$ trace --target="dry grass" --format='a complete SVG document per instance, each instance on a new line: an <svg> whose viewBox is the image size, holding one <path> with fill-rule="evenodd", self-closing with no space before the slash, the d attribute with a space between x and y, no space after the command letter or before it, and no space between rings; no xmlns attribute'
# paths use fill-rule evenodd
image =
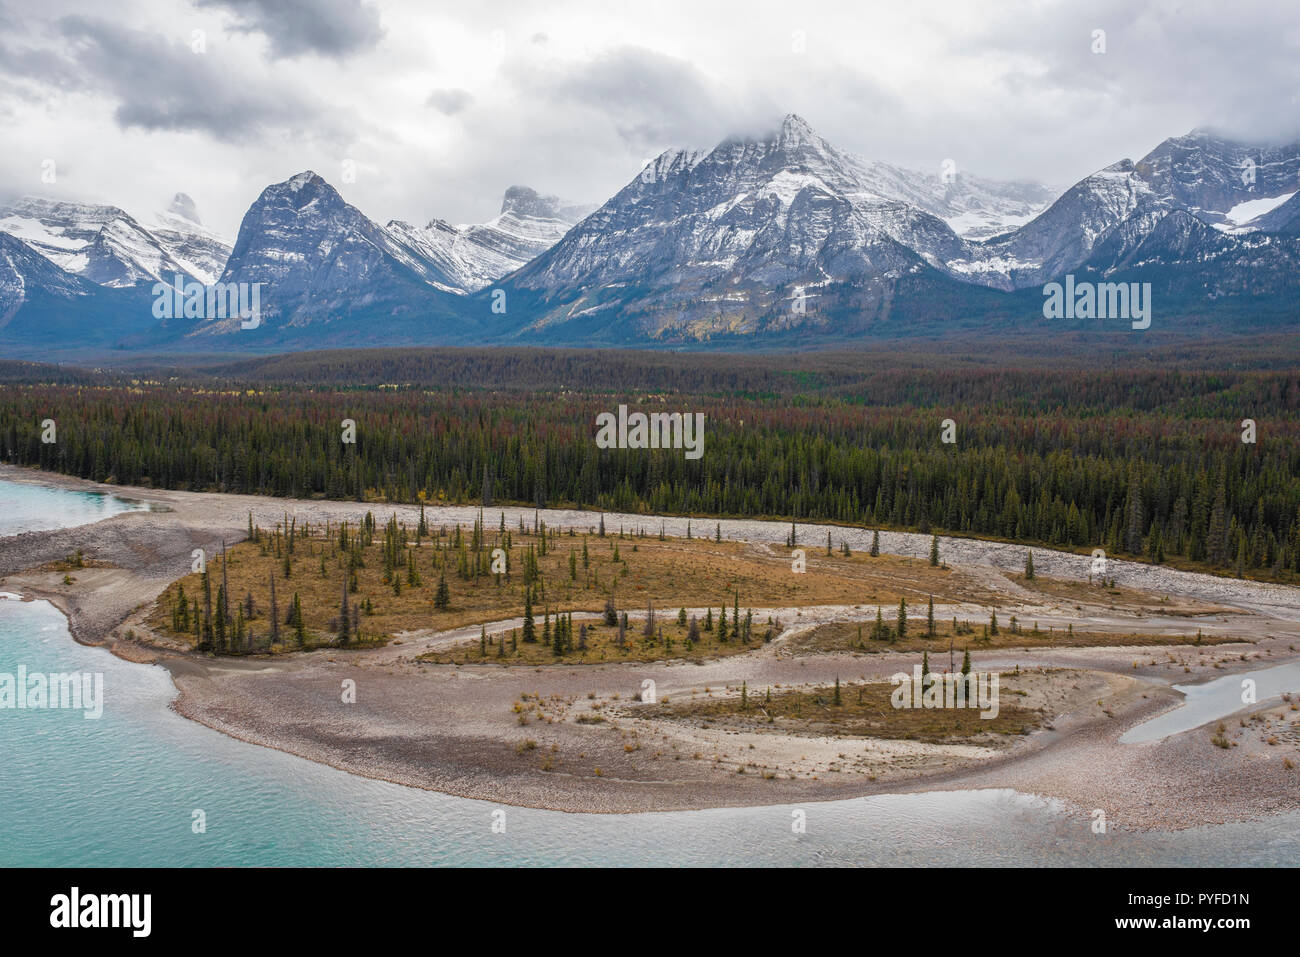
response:
<svg viewBox="0 0 1300 957"><path fill-rule="evenodd" d="M975 600L978 596L960 574L904 558L825 555L825 547L806 546L808 572L793 574L788 550L698 538L621 537L616 529L600 535L551 534L548 555L538 557L542 596L536 609L539 634L543 610L600 612L611 594L618 608L640 614L651 601L664 612L665 633L680 649L684 634L671 624L678 608L727 605L729 615L738 589L742 608L776 605L798 606L863 601L897 602L900 596L935 594L937 600ZM383 515L378 515L374 542L364 550L365 566L357 571L358 589L348 595L349 604L368 603L373 612L359 616L363 640L380 643L401 632L447 629L523 615L522 573L524 548L538 545L541 536L509 527L508 576L457 577L456 552L448 546L454 530L434 528L419 544L412 528L405 534L418 571L420 584L410 586L402 569L400 594L382 580ZM273 575L282 622L295 592L302 603L309 647L332 644L346 573L345 556L337 546L337 529L298 529L289 577L284 576L282 553L277 557L277 530L262 531L260 544L248 540L229 548L227 573L232 606L251 592L257 614L249 622L255 648L265 650L269 630L270 580ZM178 635L171 631L171 610L180 587L189 599L202 596L202 576L192 573L172 584L161 596L148 624L160 632L193 642L192 634ZM445 611L434 608L439 575L446 574L451 604ZM220 555L208 560L213 598L223 575ZM500 528L487 526L485 552L500 544ZM598 630L594 646L609 650L608 632ZM704 645L700 654L729 653L732 649ZM759 642L767 624L753 624ZM284 651L292 644L283 623ZM570 576L570 553L576 566L576 577ZM585 541L589 559L581 560Z"/></svg>
<svg viewBox="0 0 1300 957"><path fill-rule="evenodd" d="M671 660L701 661L748 652L763 644L770 631L766 619L753 621L749 637L730 635L726 641L720 640L717 626L706 632L701 621L698 642L687 643L688 628L680 625L674 613L657 613L654 635L644 635L645 615L630 617L622 646L618 642L618 628L597 620L587 621L587 649L574 648L557 657L544 640L544 623L540 616L536 622L538 641L530 644L522 641L520 628L488 637L485 653L478 638L421 655L418 660L436 663L464 664L479 663L525 664L530 665L553 663L574 664ZM582 622L574 620L575 643ZM729 631L734 610L727 608ZM742 608L741 615L743 621L747 609Z"/></svg>
<svg viewBox="0 0 1300 957"><path fill-rule="evenodd" d="M958 619L958 629L954 631L951 619L936 619L935 637L928 637L926 621L909 618L907 632L904 638L872 639L874 620L861 623L836 622L817 626L805 632L794 635L785 641L785 650L795 655L811 655L839 652L863 654L904 651L928 651L934 654L945 653L954 645L958 656L965 647L987 650L997 648L1186 645L1197 645L1197 634L1175 635L1070 631L1062 628L1035 630L1034 622L1019 622L1014 629L1009 619L999 614L999 629L997 635L987 634L988 619L978 621ZM1199 643L1205 645L1239 642L1241 637L1202 636ZM883 615L885 625L892 630L896 625L896 608L885 608Z"/></svg>
<svg viewBox="0 0 1300 957"><path fill-rule="evenodd" d="M723 697L674 698L671 702L638 707L636 717L679 720L743 731L910 740L938 743L990 744L999 736L1028 734L1043 723L1043 712L1006 700L1021 696L1016 676L1000 675L1000 707L997 716L985 720L975 708L894 708L890 699L895 686L888 682L842 684L839 705L834 705L834 686L790 690L748 689L745 702L735 690Z"/></svg>

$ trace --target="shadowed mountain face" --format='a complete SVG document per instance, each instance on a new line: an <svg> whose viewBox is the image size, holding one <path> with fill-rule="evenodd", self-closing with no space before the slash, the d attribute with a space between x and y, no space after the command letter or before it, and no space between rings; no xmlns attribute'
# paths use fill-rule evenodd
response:
<svg viewBox="0 0 1300 957"><path fill-rule="evenodd" d="M800 345L879 334L995 332L1039 319L1042 286L1073 272L1083 278L1150 282L1168 315L1194 313L1233 323L1244 313L1290 322L1298 291L1300 147L1238 144L1201 130L1166 141L1138 161L1121 160L1079 181L1052 202L1045 187L970 177L946 163L920 173L840 152L794 114L767 136L726 139L710 151L669 150L658 157L596 210L515 185L506 191L498 216L479 225L375 223L309 171L267 188L247 212L229 257L183 193L148 229L115 208L26 200L0 210L0 230L10 233L1 304L12 318L41 296L47 310L74 293L83 306L109 288L136 289L178 273L206 283L219 273L225 282L259 284L263 325L252 335L236 319L160 324L154 340L183 348L302 348L400 343L512 341L573 345L706 342ZM151 334L132 325L132 342L148 342Z"/></svg>

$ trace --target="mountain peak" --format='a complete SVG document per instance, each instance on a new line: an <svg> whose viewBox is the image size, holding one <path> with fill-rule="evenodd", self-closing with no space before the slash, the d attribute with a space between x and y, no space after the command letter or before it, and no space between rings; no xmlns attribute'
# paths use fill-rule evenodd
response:
<svg viewBox="0 0 1300 957"><path fill-rule="evenodd" d="M194 200L187 194L183 192L176 192L166 212L184 219L196 225L202 225Z"/></svg>
<svg viewBox="0 0 1300 957"><path fill-rule="evenodd" d="M809 123L797 114L791 113L785 116L782 122L780 133L782 139L793 139L801 141L810 138L819 138Z"/></svg>
<svg viewBox="0 0 1300 957"><path fill-rule="evenodd" d="M513 185L505 191L500 210L501 214L512 213L547 218L555 218L555 212L561 200L554 196L543 196L529 186Z"/></svg>
<svg viewBox="0 0 1300 957"><path fill-rule="evenodd" d="M312 170L305 170L289 178L283 185L296 192L307 186L317 187L324 185L328 185L324 179Z"/></svg>

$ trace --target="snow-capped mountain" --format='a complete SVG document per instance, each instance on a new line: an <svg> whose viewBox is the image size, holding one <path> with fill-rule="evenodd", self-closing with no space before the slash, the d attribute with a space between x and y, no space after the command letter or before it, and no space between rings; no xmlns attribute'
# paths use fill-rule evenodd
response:
<svg viewBox="0 0 1300 957"><path fill-rule="evenodd" d="M414 255L434 263L447 278L446 291L475 292L527 263L561 239L570 228L596 207L570 203L555 196L542 196L528 187L512 186L506 191L499 215L485 224L453 226L437 218L421 228L398 220L388 223L385 229Z"/></svg>
<svg viewBox="0 0 1300 957"><path fill-rule="evenodd" d="M484 286L520 266L560 237L583 209L518 186L507 192L500 216L481 226L452 226L437 220L422 228L398 222L381 227L347 202L321 177L308 170L265 190L246 213L222 278L224 282L264 283L262 314L283 324L302 325L318 319L331 320L349 312L393 310L407 316L448 307L439 297L463 295ZM232 331L234 321L212 323L210 331Z"/></svg>
<svg viewBox="0 0 1300 957"><path fill-rule="evenodd" d="M497 217L478 225L375 223L311 171L266 188L248 210L229 256L183 194L147 228L118 208L27 199L0 209L0 339L50 343L94 315L99 342L123 348L160 343L198 349L215 334L236 333L222 348L249 342L262 348L522 341L572 345L695 342L727 336L732 343L854 338L1043 322L1035 291L1071 272L1095 279L1151 281L1168 315L1221 316L1223 321L1290 322L1300 290L1300 145L1261 147L1237 143L1201 130L1166 140L1138 161L1120 160L1079 181L1048 205L1043 186L981 179L950 168L923 172L865 160L834 147L793 114L766 137L728 138L709 151L666 150L596 211L518 187L508 189ZM219 270L224 282L261 284L261 333L244 334L239 320L153 320L147 284L179 272L208 283Z"/></svg>
<svg viewBox="0 0 1300 957"><path fill-rule="evenodd" d="M924 274L927 266L942 271L968 255L969 245L941 217L899 195L922 198L945 213L942 191L919 176L910 181L904 170L866 162L834 148L799 117L790 114L770 137L725 140L709 152L667 151L555 246L508 279L510 284L536 301L534 330L616 309L638 315L640 331L653 337L680 334L698 338L727 333L748 333L824 322L827 309L857 308L873 314L886 308L894 283L903 276Z"/></svg>
<svg viewBox="0 0 1300 957"><path fill-rule="evenodd" d="M6 233L0 231L0 328L4 328L23 305L29 302L34 295L42 295L70 302L86 294L82 284L73 275L60 268L25 243Z"/></svg>
<svg viewBox="0 0 1300 957"><path fill-rule="evenodd" d="M968 239L983 239L1011 231L1027 222L1048 207L1058 194L1048 187L1031 181L1000 181L966 174L947 161L934 171L907 169L886 163L858 159L858 178L872 193L906 202L944 220L958 236Z"/></svg>
<svg viewBox="0 0 1300 957"><path fill-rule="evenodd" d="M1125 159L1079 181L1041 214L1015 232L970 246L965 256L945 264L952 275L965 275L971 281L1007 290L1038 286L1086 263L1104 276L1142 262L1157 260L1166 265L1182 261L1195 265L1209 251L1182 247L1191 233L1221 252L1214 257L1225 262L1238 258L1227 254L1234 240L1221 241L1175 218L1159 235L1182 238L1157 256L1151 239L1165 219L1178 212L1245 243L1241 251L1247 261L1258 241L1245 242L1243 234L1254 231L1285 232L1283 224L1293 212L1285 209L1300 184L1300 144L1280 147L1256 147L1234 143L1200 130L1164 141L1136 163ZM1135 255L1139 247L1146 248L1147 257ZM1178 260L1180 247L1188 259Z"/></svg>
<svg viewBox="0 0 1300 957"><path fill-rule="evenodd" d="M355 309L381 306L395 308L426 290L451 290L450 280L434 263L415 253L347 202L318 174L307 170L264 190L246 213L221 280L226 283L265 283L260 303L263 316L280 320L281 324L302 324L316 318L329 319ZM207 329L226 332L237 320L212 322Z"/></svg>
<svg viewBox="0 0 1300 957"><path fill-rule="evenodd" d="M200 261L194 261L185 255L190 243L179 231L171 230L155 233L118 207L27 197L0 208L0 230L17 238L64 270L96 284L111 287L127 287L161 280L170 282L176 273L203 281L211 274Z"/></svg>
<svg viewBox="0 0 1300 957"><path fill-rule="evenodd" d="M184 193L176 193L167 209L156 214L148 229L176 260L184 265L187 272L205 284L212 284L221 275L231 252L231 245L221 236L203 224L192 198Z"/></svg>

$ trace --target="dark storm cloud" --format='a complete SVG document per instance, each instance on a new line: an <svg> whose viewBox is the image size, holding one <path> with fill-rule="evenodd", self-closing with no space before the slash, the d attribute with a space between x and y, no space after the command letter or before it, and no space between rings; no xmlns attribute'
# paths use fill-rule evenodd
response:
<svg viewBox="0 0 1300 957"><path fill-rule="evenodd" d="M189 44L99 20L70 16L57 21L56 28L70 47L63 60L49 66L48 79L60 87L111 96L118 101L113 115L119 126L172 131L205 131L221 141L236 142L254 138L270 127L311 126L316 135L330 136L330 130L316 108L294 93L252 80L218 56L193 51ZM61 74L56 65L67 69Z"/></svg>
<svg viewBox="0 0 1300 957"><path fill-rule="evenodd" d="M428 105L449 116L462 112L473 102L473 97L468 91L461 89L440 89L432 92L427 99Z"/></svg>
<svg viewBox="0 0 1300 957"><path fill-rule="evenodd" d="M343 58L375 45L383 35L378 8L362 0L196 0L199 7L224 9L235 16L234 29L243 32L257 32L267 36L272 56L290 58L312 53L337 58Z"/></svg>

